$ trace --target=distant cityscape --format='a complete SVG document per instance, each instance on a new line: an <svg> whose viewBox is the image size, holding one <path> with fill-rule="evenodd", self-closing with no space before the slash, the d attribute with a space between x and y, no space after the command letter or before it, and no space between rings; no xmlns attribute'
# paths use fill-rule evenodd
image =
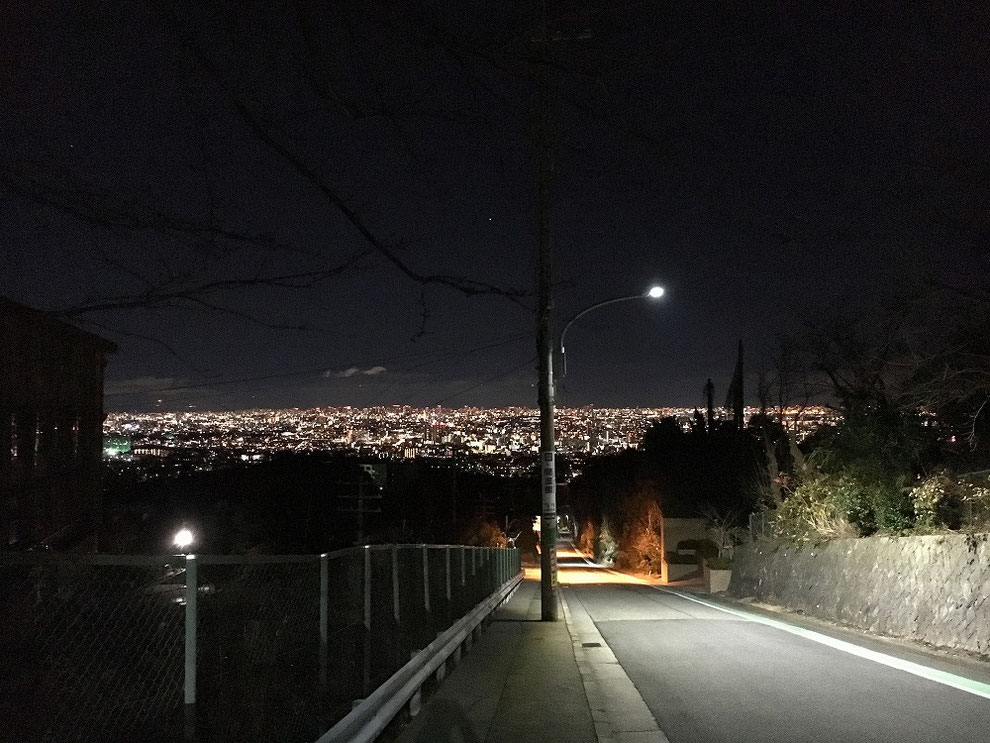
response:
<svg viewBox="0 0 990 743"><path fill-rule="evenodd" d="M276 452L340 452L371 459L406 459L429 458L453 460L459 467L508 477L530 473L539 447L539 414L537 409L518 407L500 408L383 406L366 408L344 407L295 408L213 412L205 411L110 413L104 422L104 459L143 463L147 476L207 470L239 462L259 461ZM686 432L695 420L696 408L582 408L561 408L556 415L558 452L565 457L580 458L605 455L640 446L645 431L658 419L673 417ZM785 408L782 421L800 440L824 424L838 421L835 411L823 407ZM761 410L746 408L746 421Z"/></svg>

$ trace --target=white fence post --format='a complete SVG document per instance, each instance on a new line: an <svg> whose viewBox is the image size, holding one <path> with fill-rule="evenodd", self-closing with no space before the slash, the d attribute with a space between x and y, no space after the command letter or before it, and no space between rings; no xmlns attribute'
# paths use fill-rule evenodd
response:
<svg viewBox="0 0 990 743"><path fill-rule="evenodd" d="M448 545L445 549L445 578L446 598L449 605L452 596L451 589L451 549Z"/></svg>
<svg viewBox="0 0 990 743"><path fill-rule="evenodd" d="M321 690L325 691L327 683L328 648L328 584L329 580L328 561L328 554L323 552L320 556L320 651L319 659L320 665L320 680Z"/></svg>
<svg viewBox="0 0 990 743"><path fill-rule="evenodd" d="M196 706L197 631L197 611L198 581L196 555L190 554L185 556L185 642L184 665L184 732L187 740L195 740Z"/></svg>
<svg viewBox="0 0 990 743"><path fill-rule="evenodd" d="M430 595L429 576L428 553L428 547L424 544L422 547L423 583L424 605L425 611L430 612Z"/></svg>
<svg viewBox="0 0 990 743"><path fill-rule="evenodd" d="M366 696L370 692L371 648L371 549L365 544L364 551L364 600L363 613L364 635L363 674L363 692Z"/></svg>
<svg viewBox="0 0 990 743"><path fill-rule="evenodd" d="M394 544L391 549L391 566L392 582L393 604L393 617L398 625L400 618L400 594L399 575L398 548Z"/></svg>

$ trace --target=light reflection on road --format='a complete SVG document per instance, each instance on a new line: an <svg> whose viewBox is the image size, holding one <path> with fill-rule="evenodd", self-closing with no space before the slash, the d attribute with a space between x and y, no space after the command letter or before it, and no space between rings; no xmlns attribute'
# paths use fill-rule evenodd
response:
<svg viewBox="0 0 990 743"><path fill-rule="evenodd" d="M557 547L558 582L562 585L625 584L651 585L660 583L659 577L651 578L620 573L595 563L583 553L578 550L568 541ZM524 567L526 580L540 581L540 566Z"/></svg>

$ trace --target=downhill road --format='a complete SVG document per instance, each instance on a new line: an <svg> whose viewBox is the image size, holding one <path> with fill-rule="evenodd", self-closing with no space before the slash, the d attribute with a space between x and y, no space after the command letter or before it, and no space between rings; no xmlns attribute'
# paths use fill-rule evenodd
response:
<svg viewBox="0 0 990 743"><path fill-rule="evenodd" d="M990 675L978 668L958 667L920 653L845 633L837 644L827 632L810 632L733 607L721 608L708 599L628 580L594 565L568 551L561 554L560 571L563 595L572 613L588 614L671 743L832 743L942 741L954 743L988 743L990 739ZM898 665L906 656L914 673L886 664ZM919 673L941 678L943 683L915 674Z"/></svg>

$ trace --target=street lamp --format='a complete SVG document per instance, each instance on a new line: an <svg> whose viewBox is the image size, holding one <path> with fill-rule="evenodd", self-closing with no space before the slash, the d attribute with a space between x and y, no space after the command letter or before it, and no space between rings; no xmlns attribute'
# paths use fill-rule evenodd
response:
<svg viewBox="0 0 990 743"><path fill-rule="evenodd" d="M591 311L619 302L643 299L659 299L666 293L663 287L654 285L644 293L613 298L595 303L572 316L564 326L560 336L559 348L561 356L561 371L560 378L563 379L566 375L566 355L564 342L567 331L574 322Z"/></svg>
<svg viewBox="0 0 990 743"><path fill-rule="evenodd" d="M553 361L553 342L551 334L551 313L549 253L549 240L544 240L541 245L539 270L540 310L537 335L539 356L540 454L542 507L541 518L541 615L543 621L557 621L557 576L556 553L557 532L554 417L555 411ZM559 342L562 364L562 379L566 371L566 358L564 350L564 339L571 324L592 310L618 302L643 298L658 299L665 293L661 286L653 286L642 294L619 297L596 303L574 315L564 326Z"/></svg>
<svg viewBox="0 0 990 743"><path fill-rule="evenodd" d="M194 542L194 536L190 529L183 527L174 535L173 544L182 552Z"/></svg>

